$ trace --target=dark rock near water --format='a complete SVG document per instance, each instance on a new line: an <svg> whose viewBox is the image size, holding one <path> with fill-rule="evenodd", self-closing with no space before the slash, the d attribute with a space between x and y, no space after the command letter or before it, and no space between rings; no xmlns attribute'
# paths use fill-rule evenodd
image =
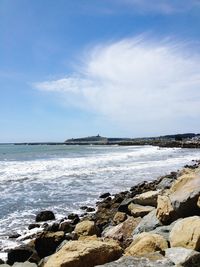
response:
<svg viewBox="0 0 200 267"><path fill-rule="evenodd" d="M52 254L56 251L56 249L61 243L65 238L63 230L58 232L44 232L42 233L36 238L35 243L35 248L40 258L43 258Z"/></svg>
<svg viewBox="0 0 200 267"><path fill-rule="evenodd" d="M89 207L86 206L81 206L80 209L85 210Z"/></svg>
<svg viewBox="0 0 200 267"><path fill-rule="evenodd" d="M28 226L28 230L34 229L35 228L39 228L41 226L38 224L33 224L35 223L31 224Z"/></svg>
<svg viewBox="0 0 200 267"><path fill-rule="evenodd" d="M4 264L5 263L1 258L0 260L0 264Z"/></svg>
<svg viewBox="0 0 200 267"><path fill-rule="evenodd" d="M35 253L35 250L31 247L27 245L22 245L22 246L12 249L8 251L8 258L7 263L11 265L12 265L16 262L23 262L28 261L31 256Z"/></svg>
<svg viewBox="0 0 200 267"><path fill-rule="evenodd" d="M121 203L118 208L118 211L128 213L129 212L128 208L129 204L133 202L133 199L131 198L126 198L128 199L124 199Z"/></svg>
<svg viewBox="0 0 200 267"><path fill-rule="evenodd" d="M36 215L36 222L40 222L44 221L53 220L55 219L55 216L53 212L51 211L42 211Z"/></svg>
<svg viewBox="0 0 200 267"><path fill-rule="evenodd" d="M15 239L21 236L19 233L12 233L9 235L9 239Z"/></svg>
<svg viewBox="0 0 200 267"><path fill-rule="evenodd" d="M68 219L71 220L72 220L79 217L77 214L72 213L68 215Z"/></svg>
<svg viewBox="0 0 200 267"><path fill-rule="evenodd" d="M53 232L57 232L59 229L59 223L55 223L57 222L53 223L53 224L48 226L46 229L48 231Z"/></svg>
<svg viewBox="0 0 200 267"><path fill-rule="evenodd" d="M95 210L95 208L89 207L86 209L86 212L94 212Z"/></svg>
<svg viewBox="0 0 200 267"><path fill-rule="evenodd" d="M105 193L99 196L99 198L103 198L102 199L106 198L110 196L110 193L108 192L106 193Z"/></svg>
<svg viewBox="0 0 200 267"><path fill-rule="evenodd" d="M71 222L67 221L60 223L59 227L59 231L64 231L66 233L70 233L74 230L75 226L74 225L73 226Z"/></svg>

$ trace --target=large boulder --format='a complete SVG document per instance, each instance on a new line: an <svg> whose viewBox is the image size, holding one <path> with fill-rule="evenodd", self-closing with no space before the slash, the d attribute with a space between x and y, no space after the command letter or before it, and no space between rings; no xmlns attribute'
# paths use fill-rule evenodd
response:
<svg viewBox="0 0 200 267"><path fill-rule="evenodd" d="M130 243L132 240L132 233L133 231L139 223L141 219L139 218L137 218L129 217L127 220L113 227L109 227L104 230L102 234L103 237L110 238L117 240L121 242L123 247L127 247Z"/></svg>
<svg viewBox="0 0 200 267"><path fill-rule="evenodd" d="M99 235L99 231L94 221L84 220L86 221L83 221L77 224L74 231L75 231L75 233L79 236L86 236Z"/></svg>
<svg viewBox="0 0 200 267"><path fill-rule="evenodd" d="M61 244L65 237L65 235L63 231L58 231L60 232L42 232L35 240L35 248L40 258L43 258L52 254L55 252L57 247Z"/></svg>
<svg viewBox="0 0 200 267"><path fill-rule="evenodd" d="M53 220L55 219L55 216L53 212L51 211L45 210L47 211L42 211L36 215L36 222L40 222L44 221Z"/></svg>
<svg viewBox="0 0 200 267"><path fill-rule="evenodd" d="M44 265L44 267L92 267L106 263L118 259L122 254L122 250L118 243L114 241L104 241L98 240L87 239L83 240L75 241L70 241L64 246L56 253L49 257L48 261Z"/></svg>
<svg viewBox="0 0 200 267"><path fill-rule="evenodd" d="M137 195L133 198L133 202L136 204L143 205L147 205L156 207L157 205L157 200L158 196L160 193L160 191L158 190L154 191L150 191Z"/></svg>
<svg viewBox="0 0 200 267"><path fill-rule="evenodd" d="M8 251L8 258L7 263L11 265L12 265L16 262L24 262L28 260L32 255L36 253L36 252L31 246L27 245L23 245L18 247L17 247Z"/></svg>
<svg viewBox="0 0 200 267"><path fill-rule="evenodd" d="M130 246L125 250L125 255L130 256L139 256L154 252L159 251L164 251L168 246L167 241L161 236L156 234L148 233L142 233L138 235L134 238L134 239Z"/></svg>
<svg viewBox="0 0 200 267"><path fill-rule="evenodd" d="M188 249L180 247L175 247L173 248L169 248L165 250L165 257L172 261L174 264L178 265L178 264L184 267L199 267L200 265L200 253L191 249Z"/></svg>
<svg viewBox="0 0 200 267"><path fill-rule="evenodd" d="M200 250L200 216L193 216L178 221L173 227L170 233L169 240L170 238L170 243L171 247L184 247L189 249Z"/></svg>
<svg viewBox="0 0 200 267"><path fill-rule="evenodd" d="M135 257L127 256L123 257L116 261L108 263L103 265L97 266L95 267L170 267L175 265L167 259L163 257L160 255L159 259L151 259L144 257Z"/></svg>
<svg viewBox="0 0 200 267"><path fill-rule="evenodd" d="M129 203L128 209L131 215L135 217L143 217L156 208L152 207L153 206L145 206L137 204L131 203L130 205Z"/></svg>
<svg viewBox="0 0 200 267"><path fill-rule="evenodd" d="M157 213L158 218L163 224L167 224L177 219L200 214L200 208L198 204L198 200L200 195L200 168L194 170L186 169L182 174L172 185L170 189L166 194L166 195L158 198Z"/></svg>
<svg viewBox="0 0 200 267"><path fill-rule="evenodd" d="M150 212L150 213L143 217L139 224L138 225L133 232L133 235L138 234L143 232L147 232L151 231L160 226L162 226L162 223L157 219L156 214L156 209L154 209L154 210Z"/></svg>

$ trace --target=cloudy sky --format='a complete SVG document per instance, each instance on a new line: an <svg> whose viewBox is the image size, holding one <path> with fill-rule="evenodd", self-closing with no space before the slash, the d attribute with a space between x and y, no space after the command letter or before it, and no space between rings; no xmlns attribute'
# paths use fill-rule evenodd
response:
<svg viewBox="0 0 200 267"><path fill-rule="evenodd" d="M104 136L116 137L136 137L188 132L200 132L199 118L200 114L200 0L194 0L79 0L0 0L0 7L0 142L47 141L63 141L67 138L100 134Z"/></svg>

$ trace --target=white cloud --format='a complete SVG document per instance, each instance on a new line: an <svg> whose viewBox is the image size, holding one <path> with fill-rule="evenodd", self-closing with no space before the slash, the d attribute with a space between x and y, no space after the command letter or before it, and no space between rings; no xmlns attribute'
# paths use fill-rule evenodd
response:
<svg viewBox="0 0 200 267"><path fill-rule="evenodd" d="M196 120L200 115L200 59L198 55L194 55L190 51L187 45L168 41L153 41L141 36L132 39L128 39L108 44L95 47L84 57L84 63L77 68L76 74L56 80L37 83L34 86L41 90L52 92L62 96L66 101L67 105L72 105L97 113L95 114L106 116L107 119L118 124L119 126L124 127L139 134L148 133L167 131L180 131L195 130L199 129ZM186 125L190 121L190 128Z"/></svg>

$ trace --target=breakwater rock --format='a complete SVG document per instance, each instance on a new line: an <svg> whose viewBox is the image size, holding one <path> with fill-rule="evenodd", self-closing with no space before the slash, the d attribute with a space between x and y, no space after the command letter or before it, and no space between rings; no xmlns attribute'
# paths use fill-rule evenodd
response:
<svg viewBox="0 0 200 267"><path fill-rule="evenodd" d="M146 266L169 266L200 267L200 166L199 162L195 162L193 166L186 166L183 170L160 177L154 181L148 182L143 182L131 188L127 191L112 195L108 192L100 196L100 200L96 203L96 207L84 207L84 215L71 214L60 220L53 220L57 217L50 211L43 211L36 216L36 221L30 224L30 229L38 229L38 232L26 237L25 243L21 246L8 251L8 259L6 263L1 262L0 266L15 266L62 267L86 267L103 266L107 267Z"/></svg>

